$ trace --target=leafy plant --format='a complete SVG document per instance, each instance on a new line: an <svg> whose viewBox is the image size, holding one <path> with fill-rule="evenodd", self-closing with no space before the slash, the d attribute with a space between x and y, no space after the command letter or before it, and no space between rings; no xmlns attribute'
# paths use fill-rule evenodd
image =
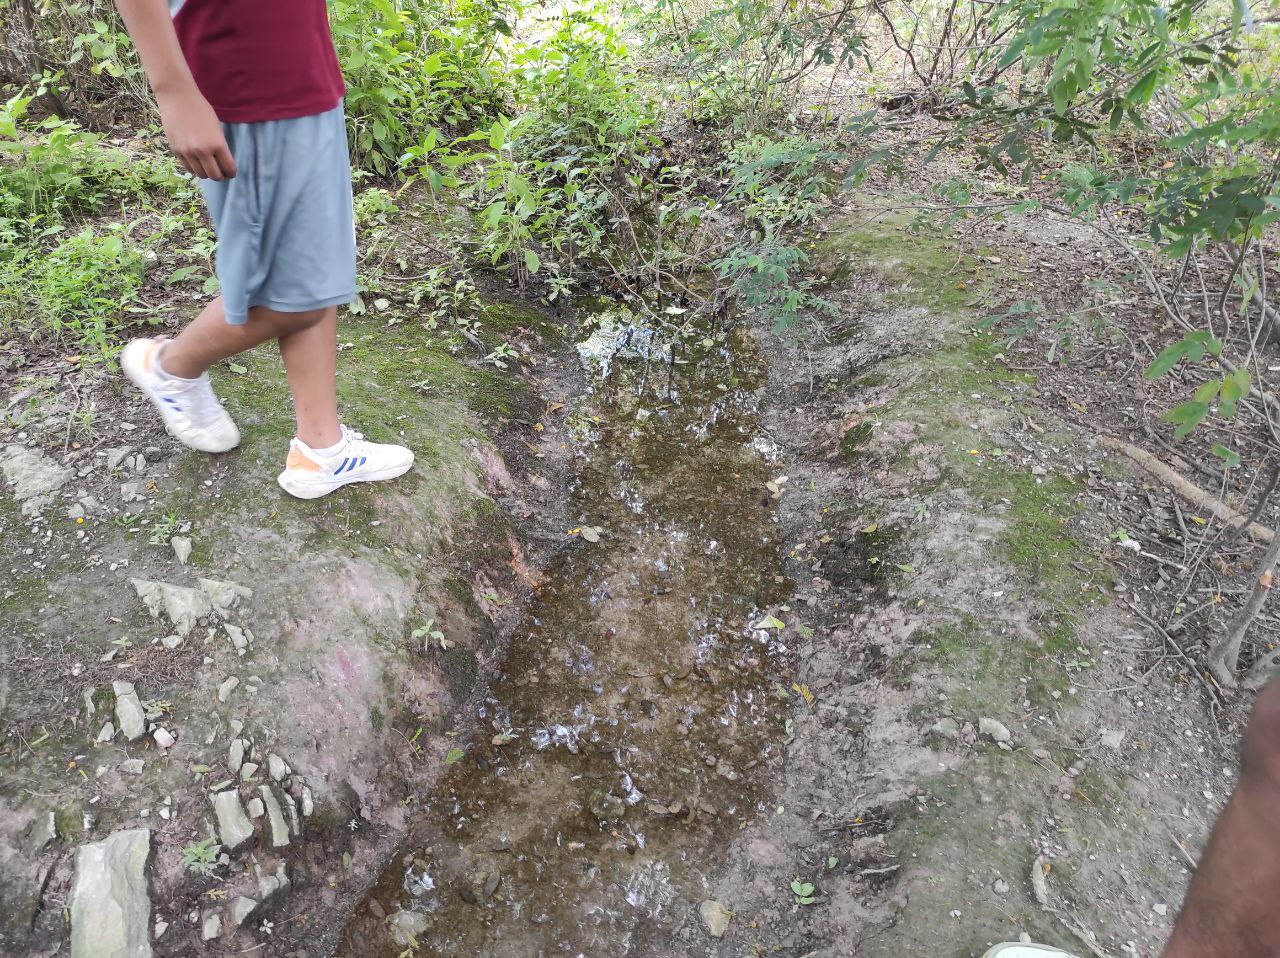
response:
<svg viewBox="0 0 1280 958"><path fill-rule="evenodd" d="M0 301L0 326L34 339L46 339L97 360L110 358L119 346L111 335L142 285L144 254L131 242L126 228L117 226L99 232L90 227L58 243L46 253L32 247L20 247L7 259L0 259L0 285L7 293Z"/></svg>
<svg viewBox="0 0 1280 958"><path fill-rule="evenodd" d="M184 848L182 858L182 863L187 870L195 874L205 877L209 877L213 875L217 867L217 858L221 847L212 836Z"/></svg>
<svg viewBox="0 0 1280 958"><path fill-rule="evenodd" d="M794 879L790 884L790 889L792 893L796 904L805 906L813 904L815 900L815 886L810 882L804 882L798 879Z"/></svg>
<svg viewBox="0 0 1280 958"><path fill-rule="evenodd" d="M463 0L412 0L402 3L386 0L335 0L330 5L331 28L347 80L346 109L354 161L380 175L392 174L408 149L421 141L423 129L438 127L459 130L498 112L508 93L505 71L495 66L501 39L509 35L522 6L519 0Z"/></svg>
<svg viewBox="0 0 1280 958"><path fill-rule="evenodd" d="M429 648L431 641L439 643L442 648L447 648L451 645L445 637L444 633L436 625L434 617L429 617L423 625L411 631L411 636L416 639L422 639Z"/></svg>

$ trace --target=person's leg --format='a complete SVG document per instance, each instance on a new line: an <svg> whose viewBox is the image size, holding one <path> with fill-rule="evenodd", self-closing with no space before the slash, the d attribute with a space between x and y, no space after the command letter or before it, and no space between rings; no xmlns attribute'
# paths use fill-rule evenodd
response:
<svg viewBox="0 0 1280 958"><path fill-rule="evenodd" d="M169 375L190 379L198 377L214 364L270 340L278 340L294 401L298 438L312 447L323 448L338 442L341 437L336 401L337 308L333 307L303 312L282 312L262 306L251 307L246 324L228 325L219 297L170 343L166 344L159 356L160 365Z"/></svg>
<svg viewBox="0 0 1280 958"><path fill-rule="evenodd" d="M311 448L319 449L333 446L342 439L336 401L337 307L331 307L318 311L316 318L279 336L279 345L293 397L298 439Z"/></svg>
<svg viewBox="0 0 1280 958"><path fill-rule="evenodd" d="M1280 908L1275 907L1280 895L1280 683L1272 683L1258 698L1244 737L1240 780L1214 829L1193 879L1173 933L1164 952L1164 958L1268 958L1280 954Z"/></svg>
<svg viewBox="0 0 1280 958"><path fill-rule="evenodd" d="M196 379L218 362L239 354L264 342L278 339L320 322L324 311L318 310L300 313L284 313L259 306L250 309L247 322L239 325L228 324L221 296L217 297L187 326L161 349L160 362L165 374L185 379Z"/></svg>

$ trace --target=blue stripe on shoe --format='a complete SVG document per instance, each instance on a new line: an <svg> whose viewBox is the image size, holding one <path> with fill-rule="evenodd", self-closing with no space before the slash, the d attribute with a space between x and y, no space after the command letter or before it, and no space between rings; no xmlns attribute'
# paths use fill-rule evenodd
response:
<svg viewBox="0 0 1280 958"><path fill-rule="evenodd" d="M351 460L344 457L344 459L340 466L334 471L334 475L341 474L346 468L348 464Z"/></svg>
<svg viewBox="0 0 1280 958"><path fill-rule="evenodd" d="M366 457L360 457L359 464L357 465L362 466L366 463L367 459Z"/></svg>
<svg viewBox="0 0 1280 958"><path fill-rule="evenodd" d="M167 403L172 406L179 407L179 403L171 397L164 397L160 397L162 401Z"/></svg>

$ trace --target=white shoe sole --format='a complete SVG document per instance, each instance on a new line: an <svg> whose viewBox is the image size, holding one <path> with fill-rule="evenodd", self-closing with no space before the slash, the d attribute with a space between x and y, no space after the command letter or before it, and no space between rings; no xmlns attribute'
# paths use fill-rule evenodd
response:
<svg viewBox="0 0 1280 958"><path fill-rule="evenodd" d="M234 437L230 442L199 441L176 433L167 416L165 407L152 394L146 379L147 375L142 366L141 360L136 354L146 348L143 340L134 340L125 347L120 356L120 362L122 370L126 376L149 400L160 416L167 433L179 442L191 449L205 453L216 454L227 452L237 447L240 442L239 432L233 425Z"/></svg>
<svg viewBox="0 0 1280 958"><path fill-rule="evenodd" d="M984 954L983 958L1075 958L1071 954L1055 947L1028 943L1018 943L1010 942L996 945Z"/></svg>
<svg viewBox="0 0 1280 958"><path fill-rule="evenodd" d="M291 474L287 471L280 474L277 480L282 489L295 498L307 500L319 498L350 484L391 480L404 474L412 468L414 461L412 460L406 464L399 466L392 466L357 476L316 480L308 480L297 472Z"/></svg>

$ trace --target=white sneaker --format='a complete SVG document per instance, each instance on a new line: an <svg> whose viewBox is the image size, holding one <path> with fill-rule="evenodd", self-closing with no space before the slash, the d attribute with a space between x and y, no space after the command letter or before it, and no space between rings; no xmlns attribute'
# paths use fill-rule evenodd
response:
<svg viewBox="0 0 1280 958"><path fill-rule="evenodd" d="M984 958L1075 958L1075 956L1054 947L1030 943L1003 943L995 946L984 954Z"/></svg>
<svg viewBox="0 0 1280 958"><path fill-rule="evenodd" d="M318 453L297 438L292 439L285 470L278 476L278 483L289 494L302 499L318 498L350 483L393 479L407 472L414 464L414 454L407 448L399 445L374 443L365 439L362 434L342 426L343 439L332 452Z"/></svg>
<svg viewBox="0 0 1280 958"><path fill-rule="evenodd" d="M169 433L189 448L208 453L220 453L235 448L240 442L239 430L213 393L207 373L193 380L174 377L163 372L157 361L160 349L166 341L163 337L132 340L122 351L120 361L126 376L148 396L159 412Z"/></svg>

